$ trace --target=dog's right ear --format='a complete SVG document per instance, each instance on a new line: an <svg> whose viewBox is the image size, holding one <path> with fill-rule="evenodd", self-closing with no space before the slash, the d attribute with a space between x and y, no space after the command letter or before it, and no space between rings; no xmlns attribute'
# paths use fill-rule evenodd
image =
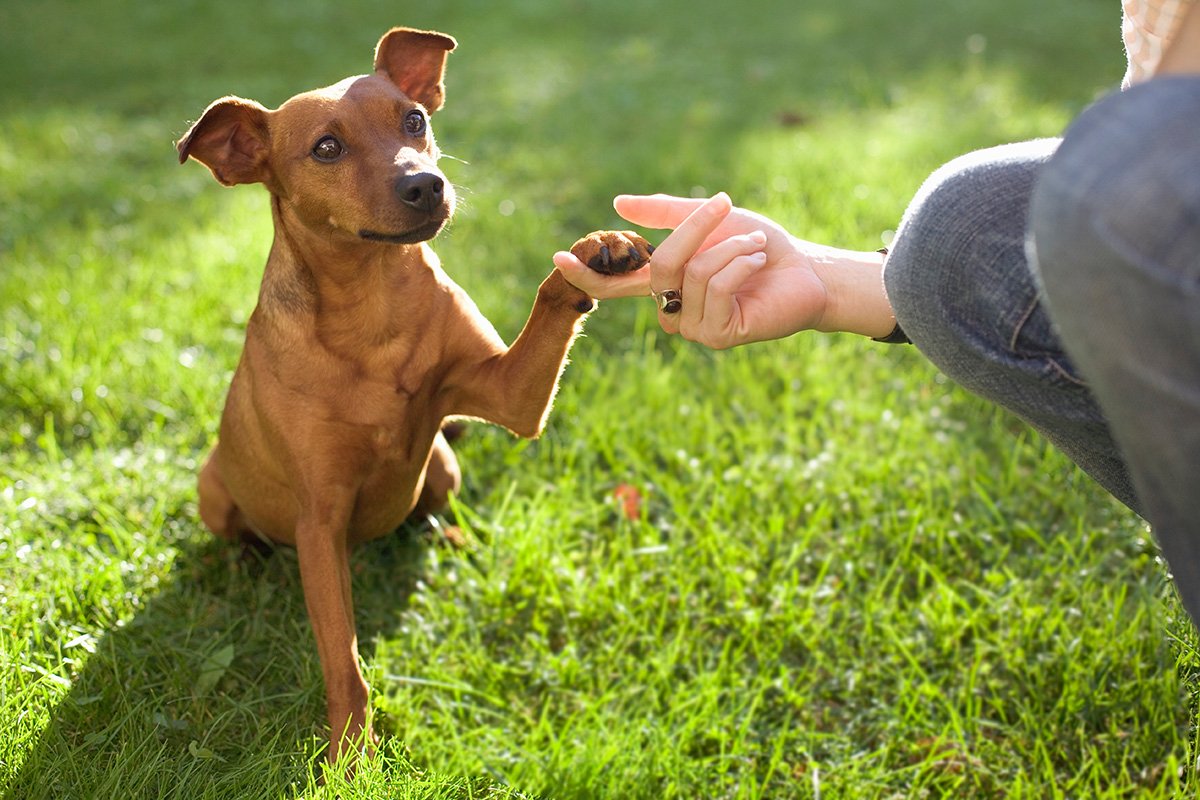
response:
<svg viewBox="0 0 1200 800"><path fill-rule="evenodd" d="M214 101L176 144L181 164L190 156L207 166L219 182L227 186L245 183L263 182L267 177L267 161L269 153L268 109L253 101L231 96Z"/></svg>

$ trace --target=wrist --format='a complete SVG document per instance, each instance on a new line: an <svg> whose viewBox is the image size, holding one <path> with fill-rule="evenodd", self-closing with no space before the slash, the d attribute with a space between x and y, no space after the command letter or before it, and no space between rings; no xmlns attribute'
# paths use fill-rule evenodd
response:
<svg viewBox="0 0 1200 800"><path fill-rule="evenodd" d="M825 307L815 329L824 332L849 332L879 339L890 336L897 324L885 291L882 278L885 254L880 252L861 252L830 248L813 258L813 269L826 291Z"/></svg>

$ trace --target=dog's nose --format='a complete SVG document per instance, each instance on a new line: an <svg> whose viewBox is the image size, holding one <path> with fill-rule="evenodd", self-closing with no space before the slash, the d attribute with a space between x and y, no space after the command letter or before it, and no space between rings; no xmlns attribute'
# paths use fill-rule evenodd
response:
<svg viewBox="0 0 1200 800"><path fill-rule="evenodd" d="M405 175L397 179L395 186L395 191L403 203L419 211L430 213L442 204L444 196L444 182L441 177L432 173L425 172Z"/></svg>

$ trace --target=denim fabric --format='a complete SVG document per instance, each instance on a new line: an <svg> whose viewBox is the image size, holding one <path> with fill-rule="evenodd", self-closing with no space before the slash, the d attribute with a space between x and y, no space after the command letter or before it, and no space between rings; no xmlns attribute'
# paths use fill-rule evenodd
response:
<svg viewBox="0 0 1200 800"><path fill-rule="evenodd" d="M1082 114L1067 132L1061 147L1045 167L1033 199L1030 248L1062 339L1112 421L1113 434L1125 454L1146 519L1150 521L1173 573L1182 598L1194 620L1200 621L1200 77L1159 78L1103 99Z"/></svg>
<svg viewBox="0 0 1200 800"><path fill-rule="evenodd" d="M884 282L898 322L916 346L949 377L966 388L1015 412L1061 449L1110 492L1132 508L1139 508L1135 493L1104 416L1088 386L1061 345L1041 299L1039 287L1026 254L1026 233L1030 200L1037 177L1058 146L1058 140L1041 140L989 149L958 158L931 175L906 210L885 263Z"/></svg>

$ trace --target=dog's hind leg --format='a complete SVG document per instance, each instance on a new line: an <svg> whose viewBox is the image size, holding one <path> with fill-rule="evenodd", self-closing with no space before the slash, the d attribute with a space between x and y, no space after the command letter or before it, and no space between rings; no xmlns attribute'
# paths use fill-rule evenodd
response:
<svg viewBox="0 0 1200 800"><path fill-rule="evenodd" d="M219 538L230 541L239 541L243 546L243 555L248 555L250 550L263 556L271 550L270 545L251 528L226 487L216 467L216 455L219 444L213 447L200 472L198 480L199 512L202 522Z"/></svg>
<svg viewBox="0 0 1200 800"><path fill-rule="evenodd" d="M450 494L458 492L462 480L461 471L455 455L444 433L440 431L435 437L426 471L422 488L413 512L414 517L436 513L446 508ZM453 430L449 433L457 438L457 432Z"/></svg>

